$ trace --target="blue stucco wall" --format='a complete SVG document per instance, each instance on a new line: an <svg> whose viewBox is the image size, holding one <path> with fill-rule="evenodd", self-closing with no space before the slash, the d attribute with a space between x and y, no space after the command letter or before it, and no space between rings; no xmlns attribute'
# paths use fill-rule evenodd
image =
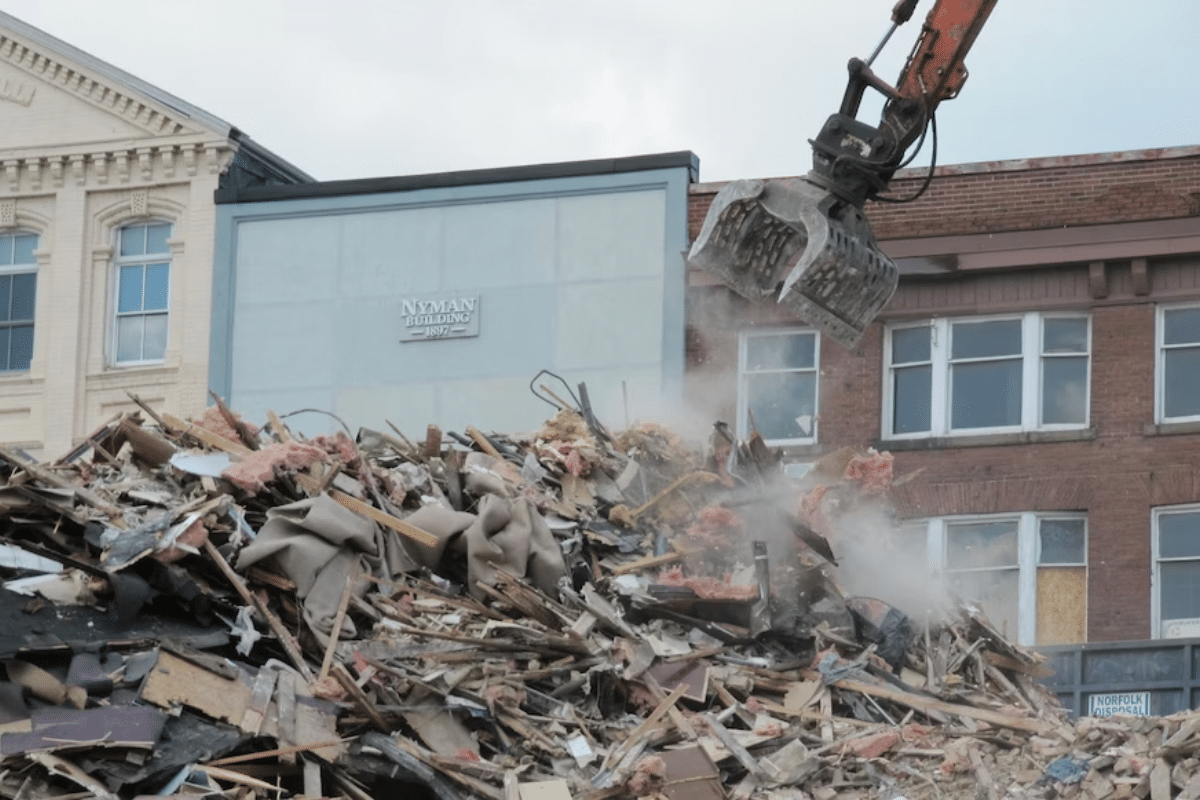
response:
<svg viewBox="0 0 1200 800"><path fill-rule="evenodd" d="M467 425L512 432L535 429L553 410L530 395L529 383L541 369L550 369L573 385L585 380L597 412L619 426L626 411L678 401L684 364L684 252L687 246L687 193L690 171L682 167L412 190L218 205L210 387L250 420L261 421L269 408L282 415L306 407L332 412L353 426L382 427L388 421L419 436L429 422L456 431ZM478 337L405 342L401 300L412 296L479 297ZM309 435L330 430L334 424L322 415L310 415L292 424Z"/></svg>

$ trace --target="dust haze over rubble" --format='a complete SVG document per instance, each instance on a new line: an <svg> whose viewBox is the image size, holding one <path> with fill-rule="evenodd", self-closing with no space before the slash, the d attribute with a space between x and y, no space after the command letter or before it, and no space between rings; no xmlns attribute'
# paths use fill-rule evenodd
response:
<svg viewBox="0 0 1200 800"><path fill-rule="evenodd" d="M898 608L920 625L928 621L940 623L954 607L951 593L939 574L931 573L927 560L923 536L916 547L904 541L905 533L895 525L884 509L868 507L851 510L837 519L832 539L839 564L838 580L848 595L874 597Z"/></svg>

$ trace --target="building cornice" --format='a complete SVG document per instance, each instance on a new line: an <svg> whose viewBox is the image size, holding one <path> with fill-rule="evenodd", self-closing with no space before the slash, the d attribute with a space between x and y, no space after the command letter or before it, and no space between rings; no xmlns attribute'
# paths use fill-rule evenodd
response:
<svg viewBox="0 0 1200 800"><path fill-rule="evenodd" d="M161 140L127 141L118 146L90 145L85 148L52 148L36 153L23 150L21 154L0 152L0 196L45 192L71 185L83 187L123 186L188 180L199 175L219 175L228 167L237 149L230 141L190 137L181 142L165 142Z"/></svg>
<svg viewBox="0 0 1200 800"><path fill-rule="evenodd" d="M81 101L114 115L152 136L165 136L199 132L199 127L189 124L166 107L100 78L79 67L70 64L1 28L0 31L0 61L36 79L34 83L13 90L13 101L28 106L36 95L40 83L47 83L74 96Z"/></svg>

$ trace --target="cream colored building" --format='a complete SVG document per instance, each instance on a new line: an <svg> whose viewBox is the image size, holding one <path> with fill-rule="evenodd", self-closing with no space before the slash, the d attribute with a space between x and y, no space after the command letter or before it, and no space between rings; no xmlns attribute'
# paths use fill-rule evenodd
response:
<svg viewBox="0 0 1200 800"><path fill-rule="evenodd" d="M56 459L119 411L134 408L129 392L156 406L184 416L206 407L214 251L214 191L219 188L306 183L312 178L253 142L229 124L0 11L0 440L42 459Z"/></svg>

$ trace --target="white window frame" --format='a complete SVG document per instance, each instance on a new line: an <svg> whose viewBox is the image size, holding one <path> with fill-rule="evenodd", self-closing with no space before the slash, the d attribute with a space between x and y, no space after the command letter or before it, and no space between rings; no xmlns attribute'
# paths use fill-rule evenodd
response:
<svg viewBox="0 0 1200 800"><path fill-rule="evenodd" d="M0 230L0 238L24 236L33 236L36 241L34 247L34 260L30 262L0 266L0 275L11 276L33 274L35 283L34 288L35 294L33 316L29 321L32 328L33 343L31 345L31 365L23 369L14 369L0 368L0 377L18 374L28 373L32 367L33 349L36 348L37 324L36 294L39 275L39 266L36 254L37 249L41 247L41 234L36 231L23 228L9 228ZM10 320L0 325L11 330L14 326ZM6 364L11 352L11 339L10 337L9 351L5 356Z"/></svg>
<svg viewBox="0 0 1200 800"><path fill-rule="evenodd" d="M1151 639L1163 639L1163 625L1161 591L1162 585L1159 530L1159 521L1162 515L1177 513L1200 513L1200 504L1181 504L1183 505L1160 506L1151 509L1151 612L1152 622ZM1195 559L1169 559L1173 561L1189 561L1200 560L1199 556Z"/></svg>
<svg viewBox="0 0 1200 800"><path fill-rule="evenodd" d="M175 254L170 242L175 234L175 221L167 219L155 218L129 221L113 228L113 267L111 273L111 290L109 346L109 364L115 368L122 368L159 365L164 364L170 345L170 332L172 312L172 297L174 288ZM121 268L125 266L157 264L166 261L168 274L166 308L165 312L146 312L144 307L140 312L119 312ZM167 329L163 356L159 358L119 360L119 318L136 316L156 316L165 315ZM149 225L168 225L169 229L166 251L134 256L122 256L120 252L122 232L127 229Z"/></svg>
<svg viewBox="0 0 1200 800"><path fill-rule="evenodd" d="M1183 310L1200 308L1200 304L1187 304L1159 305L1156 309L1155 343L1155 419L1157 424L1200 421L1200 414L1174 417L1167 417L1165 407L1166 397L1165 386L1166 372L1165 317L1167 312L1175 310Z"/></svg>
<svg viewBox="0 0 1200 800"><path fill-rule="evenodd" d="M811 436L807 437L780 439L764 439L765 443L772 446L798 445L813 444L817 442L821 384L820 375L820 336L814 328L764 328L741 331L739 335L737 394L737 423L735 427L736 435L743 440L748 439L751 433L749 425L749 394L747 386L748 375L761 374L768 372L811 372L814 376L813 416L811 426ZM813 342L813 367L809 369L784 369L749 372L746 368L748 353L748 344L751 338L779 337L797 334L811 335Z"/></svg>
<svg viewBox="0 0 1200 800"><path fill-rule="evenodd" d="M947 573L947 528L955 524L988 523L1013 521L1017 523L1017 568L1018 576L1017 621L1018 631L1008 633L1022 646L1035 646L1037 631L1037 572L1040 567L1087 567L1088 537L1087 514L1080 512L1016 512L1012 513L959 515L907 521L901 524L901 529L925 526L926 542L926 558L931 574L944 577ZM1075 563L1041 564L1039 528L1042 521L1067 520L1084 520L1084 562ZM973 598L962 598L968 602Z"/></svg>
<svg viewBox="0 0 1200 800"><path fill-rule="evenodd" d="M1090 314L1065 312L1028 312L1020 314L1008 314L971 317L935 318L912 324L899 323L888 326L885 332L883 391L881 430L885 440L919 439L950 436L974 436L1004 433L1087 429L1090 424L1090 389L1092 369L1092 327ZM993 322L1006 320L1021 320L1022 395L1020 424L982 428L951 429L952 392L950 366L951 327L957 323ZM1087 347L1084 353L1069 355L1087 358L1083 422L1046 424L1041 421L1043 384L1042 375L1042 361L1057 355L1043 353L1044 321L1054 319L1083 319L1087 324ZM901 433L894 432L895 374L897 368L892 362L894 331L928 327L931 333L930 369L931 373L930 430Z"/></svg>

